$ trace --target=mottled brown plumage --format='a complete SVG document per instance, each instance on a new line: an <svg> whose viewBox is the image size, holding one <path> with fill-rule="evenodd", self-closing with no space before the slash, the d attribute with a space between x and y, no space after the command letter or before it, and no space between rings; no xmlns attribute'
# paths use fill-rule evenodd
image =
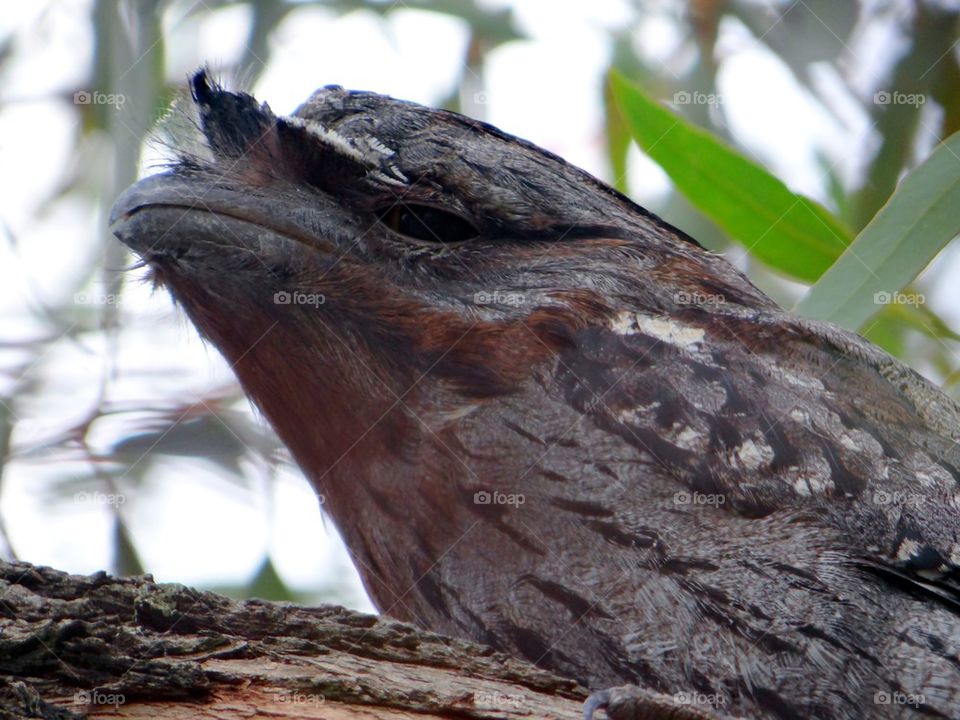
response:
<svg viewBox="0 0 960 720"><path fill-rule="evenodd" d="M463 116L338 87L320 89L290 117L279 117L247 95L224 92L199 73L192 85L208 150L184 154L176 168L138 183L117 202L114 232L152 267L204 335L220 349L325 500L376 605L386 613L444 633L478 640L577 679L594 689L635 683L639 697L675 705L678 717L841 718L960 715L960 511L960 410L934 386L854 333L787 315L727 262L587 174L530 144Z"/></svg>

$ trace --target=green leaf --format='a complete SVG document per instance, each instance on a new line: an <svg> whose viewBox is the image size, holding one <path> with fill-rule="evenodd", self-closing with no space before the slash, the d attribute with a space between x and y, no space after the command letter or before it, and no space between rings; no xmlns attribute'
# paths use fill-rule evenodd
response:
<svg viewBox="0 0 960 720"><path fill-rule="evenodd" d="M771 267L802 281L813 282L840 256L852 238L850 231L831 213L813 200L790 191L782 182L756 163L650 98L616 71L610 71L611 88L639 146L664 169L688 200L720 226L755 257Z"/></svg>
<svg viewBox="0 0 960 720"><path fill-rule="evenodd" d="M836 263L810 290L795 309L799 313L839 324L850 329L856 329L889 302L923 304L923 295L898 292L914 279L936 254L960 232L960 133L956 133L936 148L927 159L904 178L899 187Z"/></svg>
<svg viewBox="0 0 960 720"><path fill-rule="evenodd" d="M265 557L248 588L247 596L267 600L281 601L292 599L292 593L276 569L271 557Z"/></svg>
<svg viewBox="0 0 960 720"><path fill-rule="evenodd" d="M902 324L920 332L929 338L938 340L947 339L954 341L960 341L960 335L955 331L938 315L926 305L912 305L898 304L889 306L891 316L899 319ZM911 292L908 288L905 292Z"/></svg>
<svg viewBox="0 0 960 720"><path fill-rule="evenodd" d="M606 128L607 152L608 161L610 165L613 184L616 189L625 194L629 193L627 178L627 156L631 138L629 131L622 115L615 106L615 102L608 86L604 96L604 112Z"/></svg>

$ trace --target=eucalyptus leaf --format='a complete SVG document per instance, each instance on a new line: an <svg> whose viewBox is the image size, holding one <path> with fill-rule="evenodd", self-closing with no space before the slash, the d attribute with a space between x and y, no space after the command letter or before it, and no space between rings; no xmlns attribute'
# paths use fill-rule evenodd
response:
<svg viewBox="0 0 960 720"><path fill-rule="evenodd" d="M812 199L792 192L778 179L758 164L651 98L615 71L610 72L612 92L627 120L634 138L642 149L667 172L677 187L695 207L712 219L756 258L777 270L802 281L813 282L840 256L852 238L850 231L832 214Z"/></svg>
<svg viewBox="0 0 960 720"><path fill-rule="evenodd" d="M794 310L804 315L830 321L855 330L886 304L925 304L923 294L900 292L960 231L960 133L956 133L934 149L928 158L904 178L895 192L840 258L809 291Z"/></svg>

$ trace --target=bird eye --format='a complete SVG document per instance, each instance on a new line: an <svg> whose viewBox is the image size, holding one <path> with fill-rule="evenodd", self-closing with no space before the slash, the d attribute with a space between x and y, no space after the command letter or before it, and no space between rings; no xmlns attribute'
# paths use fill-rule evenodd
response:
<svg viewBox="0 0 960 720"><path fill-rule="evenodd" d="M455 214L428 206L397 203L380 215L380 220L394 231L411 238L430 242L449 243L463 241L479 235L478 231L472 224Z"/></svg>

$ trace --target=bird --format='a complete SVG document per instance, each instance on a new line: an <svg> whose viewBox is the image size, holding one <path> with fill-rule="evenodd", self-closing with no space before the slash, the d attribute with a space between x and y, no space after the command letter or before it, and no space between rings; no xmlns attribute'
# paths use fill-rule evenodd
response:
<svg viewBox="0 0 960 720"><path fill-rule="evenodd" d="M586 714L610 703L612 687L632 695L635 717L802 718L960 717L960 408L937 387L856 333L786 312L726 260L603 182L546 150L465 115L335 85L321 87L290 115L279 115L246 92L227 90L203 68L190 79L195 138L178 138L175 163L127 189L115 203L110 227L229 363L246 393L288 447L338 529L377 611L437 633L475 641L569 677L595 693Z"/></svg>

